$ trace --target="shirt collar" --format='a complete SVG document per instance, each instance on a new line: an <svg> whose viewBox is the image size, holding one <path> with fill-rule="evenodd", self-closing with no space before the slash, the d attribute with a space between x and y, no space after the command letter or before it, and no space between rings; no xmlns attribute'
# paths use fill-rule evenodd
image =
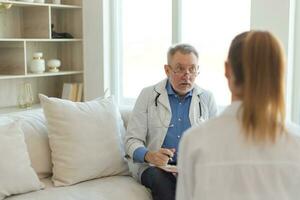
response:
<svg viewBox="0 0 300 200"><path fill-rule="evenodd" d="M177 95L170 83L168 79L166 86L167 94L170 95ZM193 89L187 93L184 98L192 96L193 92Z"/></svg>

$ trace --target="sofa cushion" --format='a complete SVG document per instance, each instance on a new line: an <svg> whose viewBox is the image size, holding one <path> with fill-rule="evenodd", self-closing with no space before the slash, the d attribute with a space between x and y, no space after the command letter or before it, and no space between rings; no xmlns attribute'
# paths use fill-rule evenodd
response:
<svg viewBox="0 0 300 200"><path fill-rule="evenodd" d="M43 95L39 95L47 122L49 134L49 141L52 154L53 171L53 175L52 179L55 186L62 186L71 185L83 181L101 177L128 173L128 166L124 159L124 153L121 141L121 136L123 125L120 123L121 119L119 111L113 102L112 98L98 99L86 102L73 102L68 100L64 100L56 98L49 98Z"/></svg>
<svg viewBox="0 0 300 200"><path fill-rule="evenodd" d="M133 107L131 106L123 106L119 108L120 110L121 116L123 120L125 129L127 129L127 126L130 119Z"/></svg>
<svg viewBox="0 0 300 200"><path fill-rule="evenodd" d="M10 114L9 116L16 120L20 121L21 128L24 134L27 147L32 166L40 178L50 177L52 170L51 155L48 138L48 131L46 125L46 121L42 109L36 109L34 110L29 110Z"/></svg>
<svg viewBox="0 0 300 200"><path fill-rule="evenodd" d="M40 180L47 186L44 190L39 191L10 197L4 200L151 200L151 193L143 186L137 182L130 176L113 176L111 177L106 177L92 180L84 182L70 186L62 187L55 187L52 183L50 178Z"/></svg>
<svg viewBox="0 0 300 200"><path fill-rule="evenodd" d="M30 160L28 154L23 134L19 126L19 121L14 121L7 118L3 119L0 119L1 122L0 127L0 156L1 160L0 169L0 199L2 199L13 194L25 193L26 192L38 190L43 188L43 184L39 180L37 175L31 166Z"/></svg>

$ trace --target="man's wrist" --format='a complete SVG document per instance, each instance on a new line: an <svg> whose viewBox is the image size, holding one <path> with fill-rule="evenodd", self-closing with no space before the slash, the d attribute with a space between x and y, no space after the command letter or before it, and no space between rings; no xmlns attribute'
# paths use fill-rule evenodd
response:
<svg viewBox="0 0 300 200"><path fill-rule="evenodd" d="M136 149L133 154L133 160L136 162L142 163L146 162L145 157L148 151L148 149L144 147L140 147Z"/></svg>
<svg viewBox="0 0 300 200"><path fill-rule="evenodd" d="M146 163L150 163L150 157L149 159L150 155L151 152L147 151L145 155L144 160Z"/></svg>

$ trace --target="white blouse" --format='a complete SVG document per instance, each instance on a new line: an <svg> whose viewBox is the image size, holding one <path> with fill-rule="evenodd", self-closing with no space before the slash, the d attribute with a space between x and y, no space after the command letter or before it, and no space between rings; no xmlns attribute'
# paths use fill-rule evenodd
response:
<svg viewBox="0 0 300 200"><path fill-rule="evenodd" d="M233 102L220 116L187 131L182 140L179 147L178 173L178 177L176 199L179 200L262 200L300 200L300 139L288 129L288 134L279 138L275 144L259 145L255 145L247 140L242 133L240 124L238 120L238 112L241 102Z"/></svg>

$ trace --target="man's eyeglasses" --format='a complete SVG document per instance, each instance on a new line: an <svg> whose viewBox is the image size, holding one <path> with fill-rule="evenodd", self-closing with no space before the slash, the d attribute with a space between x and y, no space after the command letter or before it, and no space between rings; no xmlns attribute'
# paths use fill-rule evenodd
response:
<svg viewBox="0 0 300 200"><path fill-rule="evenodd" d="M198 75L199 73L199 66L191 66L188 68L185 67L181 65L176 65L174 68L170 65L168 65L173 72L174 74L183 75L188 72L189 74L194 75Z"/></svg>

